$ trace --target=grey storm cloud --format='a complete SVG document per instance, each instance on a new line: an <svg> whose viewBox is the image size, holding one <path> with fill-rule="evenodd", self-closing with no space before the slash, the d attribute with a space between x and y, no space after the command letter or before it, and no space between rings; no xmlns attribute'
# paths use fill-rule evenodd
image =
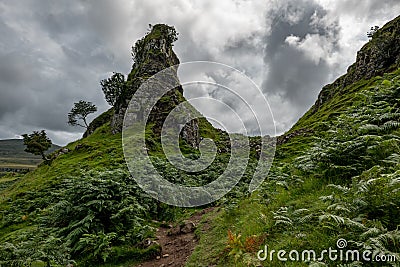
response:
<svg viewBox="0 0 400 267"><path fill-rule="evenodd" d="M46 129L55 143L65 144L82 136L82 129L68 126L66 122L68 113L74 103L82 99L95 103L99 110L97 114L109 108L100 89L99 81L107 77L114 71L129 73L132 63L130 47L147 32L148 24L164 23L175 26L180 35L174 49L181 61L206 60L220 62L239 69L261 86L270 103L278 125L278 133L287 130L312 104L322 86L343 72L354 59L355 52L366 40L365 32L372 26L380 25L399 14L400 6L396 0L373 1L337 0L256 0L252 1L210 0L195 1L185 0L152 0L148 1L130 0L80 0L75 1L21 0L0 2L0 130L0 139L9 138L35 130ZM193 94L219 98L235 106L237 101L227 94L204 89ZM367 24L365 28L350 27L348 23ZM217 82L230 84L220 77L209 77ZM238 106L238 112L246 112ZM251 116L241 114L246 118Z"/></svg>
<svg viewBox="0 0 400 267"><path fill-rule="evenodd" d="M315 51L309 51L306 53L297 46L288 42L288 38L293 37L298 44L313 36L323 38L333 48L329 53L334 53L340 49L338 45L339 33L338 22L326 23L327 11L321 6L315 2L310 0L301 0L294 2L282 1L282 6L270 12L267 16L271 24L271 31L265 38L266 47L264 61L267 67L267 72L262 86L264 91L268 93L277 94L288 100L293 104L300 107L309 106L315 100L315 96L327 79L332 67L323 57L313 61L312 53Z"/></svg>
<svg viewBox="0 0 400 267"><path fill-rule="evenodd" d="M95 102L101 112L108 108L103 98L99 84L100 79L104 77L116 65L128 67L125 62L116 62L112 51L104 45L104 40L111 36L96 32L97 27L88 14L89 8L77 2L73 3L48 1L35 2L31 1L17 1L6 5L0 4L0 11L2 15L0 21L0 31L3 37L0 42L0 138L10 138L33 130L44 129L48 131L54 142L63 144L69 139L81 136L82 129L67 126L67 114L72 107L73 103L82 99Z"/></svg>
<svg viewBox="0 0 400 267"><path fill-rule="evenodd" d="M351 0L326 1L322 0L304 0L292 1L285 0L281 1L273 1L273 5L266 12L267 31L264 37L265 42L264 61L265 71L263 76L262 89L269 98L277 123L277 131L281 133L287 130L306 112L315 101L319 92L324 85L332 82L339 76L345 73L348 66L354 62L356 53L367 40L366 33L372 25L382 25L397 16L400 11L400 2L393 0L376 1L372 0L361 1Z"/></svg>

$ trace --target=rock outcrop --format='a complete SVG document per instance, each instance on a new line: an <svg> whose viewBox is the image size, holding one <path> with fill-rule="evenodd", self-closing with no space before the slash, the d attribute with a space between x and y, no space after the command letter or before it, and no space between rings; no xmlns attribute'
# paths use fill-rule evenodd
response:
<svg viewBox="0 0 400 267"><path fill-rule="evenodd" d="M400 67L400 16L399 16L374 33L371 40L357 53L357 59L355 63L348 68L347 73L338 79L333 83L325 86L320 93L316 102L313 107L313 111L316 112L321 106L335 95L343 90L349 85L361 80L367 80L391 71Z"/></svg>
<svg viewBox="0 0 400 267"><path fill-rule="evenodd" d="M151 31L147 33L145 37L138 41L132 49L132 54L134 62L132 70L128 76L126 83L128 89L128 93L123 100L118 102L114 107L114 113L111 119L111 127L113 133L121 132L125 113L131 98L138 89L148 78L165 69L179 64L179 60L172 48L173 42L177 40L177 34L174 28L163 24L158 24L151 27ZM183 87L179 86L166 94L156 105L151 112L148 123L152 124L152 131L156 137L160 137L163 123L170 111L185 100L183 96ZM181 137L191 146L197 148L199 143L198 120L194 119L185 125L181 133ZM177 74L175 78L178 79Z"/></svg>
<svg viewBox="0 0 400 267"><path fill-rule="evenodd" d="M114 113L114 109L112 108L111 108L96 118L91 122L83 135L83 137L86 137L92 134L96 129L100 127L106 123L110 122L112 118Z"/></svg>

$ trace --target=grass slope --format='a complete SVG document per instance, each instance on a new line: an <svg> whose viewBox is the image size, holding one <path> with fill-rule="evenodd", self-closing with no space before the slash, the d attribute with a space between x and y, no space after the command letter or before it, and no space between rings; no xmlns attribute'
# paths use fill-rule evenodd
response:
<svg viewBox="0 0 400 267"><path fill-rule="evenodd" d="M393 255L399 259L400 191L399 179L400 175L400 114L399 110L400 90L400 69L392 73L366 81L362 80L345 88L346 93L338 94L328 101L315 113L308 111L288 133L292 133L302 129L313 129L313 136L296 136L277 148L277 155L268 178L264 183L263 188L248 198L241 201L235 208L224 209L214 218L212 229L199 233L200 241L187 266L259 266L263 264L271 266L324 266L340 264L326 259L319 261L278 261L275 254L275 261L260 262L256 256L259 249L263 249L265 244L272 250L301 250L311 249L321 251L330 247L335 248L338 238L346 238L349 249L358 249L362 251L369 248L387 255ZM397 263L385 263L385 266L390 266ZM363 262L368 266L373 263Z"/></svg>
<svg viewBox="0 0 400 267"><path fill-rule="evenodd" d="M251 266L260 264L255 257L257 251L266 244L275 249L307 249L311 247L318 251L334 245L339 236L355 242L367 242L355 238L376 227L376 236L387 235L397 243L395 227L399 213L398 193L390 193L395 189L386 185L398 186L394 178L398 177L398 168L387 162L396 162L396 153L400 154L399 145L394 138L399 136L398 123L398 98L400 79L400 70L393 73L367 81L361 81L346 88L347 93L335 96L315 113L307 113L289 133L301 129L313 129L313 136L295 136L277 148L277 155L268 179L260 190L250 196L246 192L246 186L240 186L218 203L222 207L219 213L210 215L212 227L206 231L197 231L201 242L186 265L191 266ZM42 267L41 262L47 262L55 266L65 264L65 253L69 253L82 266L101 265L105 260L110 267L134 259L138 261L157 253L158 248L140 249L136 242L143 238L154 236L154 220L176 220L186 215L184 210L170 208L144 197L125 173L126 169L122 151L120 134L112 135L108 123L95 130L92 135L67 145L69 152L55 158L50 166L42 165L25 175L5 176L0 181L0 247L0 260L8 264L20 261L26 264L31 259ZM366 160L355 174L348 172L347 165L353 167L353 163L337 167L337 162L331 162L332 168L328 168L313 153L321 140L331 140L337 135L347 142L347 136L364 136L365 132L377 139L385 137L391 138L370 146L371 155L367 155L365 151L356 156ZM170 181L194 183L213 178L225 164L222 154L217 165L198 176L186 175L171 171L160 154L156 153L156 162ZM370 178L378 181L368 192L369 200L364 194L362 199L371 209L358 209L361 213L340 214L348 208L348 201L354 201L358 186ZM111 219L122 211L138 217L139 232L134 232L135 243L128 243L119 239L131 235L135 227L121 228ZM112 224L107 226L97 223L105 221L103 212L95 206L112 200L114 204L102 208L108 207ZM93 211L95 217L71 245L71 236ZM307 266L309 263L289 262L276 262L268 263L273 266ZM215 130L204 127L202 135L206 137L221 138ZM373 106L378 102L370 99L386 94L390 95L381 101L382 107ZM366 122L357 120L364 117L368 118L368 125L375 124L382 132L375 127L362 128ZM108 197L103 191L122 196L120 200ZM344 136L347 128L351 131L361 129L360 133ZM247 179L251 178L252 171L250 167L246 174ZM334 149L327 144L321 152ZM146 210L145 214L137 215L134 211ZM390 245L392 241L388 241L390 252L397 253ZM86 244L87 250L82 251L79 245ZM340 207L333 213L329 206ZM85 200L83 196L94 197L91 201ZM126 188L130 194L123 193L120 188ZM390 210L390 213L381 213L381 209ZM135 196L139 201L133 200L126 196ZM337 140L335 146L340 147L341 143ZM382 117L382 122L372 120ZM64 251L61 256L56 251ZM323 201L332 198L330 203ZM390 179L386 183L381 179ZM367 158L375 155L373 160ZM337 130L339 134L331 134ZM223 146L225 141L219 140Z"/></svg>
<svg viewBox="0 0 400 267"><path fill-rule="evenodd" d="M179 209L165 205L147 197L128 173L123 154L120 134L111 134L110 124L106 123L98 128L90 135L67 145L68 152L61 154L53 159L50 165L40 164L38 168L24 175L8 175L0 179L0 254L0 264L11 265L43 264L60 265L75 261L81 266L97 266L103 263L112 264L136 261L149 257L159 250L157 245L147 248L141 248L140 243L143 239L154 236L156 221L166 221L176 222L192 213L194 209ZM177 172L159 151L153 151L151 156L154 164L170 181L191 185L208 182L221 174L229 158L224 154L218 155L215 164L199 174L188 174ZM207 121L200 120L200 136L215 138L218 146L225 146L226 141L221 133L210 126ZM189 154L197 152L182 142L181 147L184 153ZM253 171L253 164L247 171L246 177L249 180ZM241 195L242 189L234 191L231 195ZM229 202L228 197L221 201Z"/></svg>

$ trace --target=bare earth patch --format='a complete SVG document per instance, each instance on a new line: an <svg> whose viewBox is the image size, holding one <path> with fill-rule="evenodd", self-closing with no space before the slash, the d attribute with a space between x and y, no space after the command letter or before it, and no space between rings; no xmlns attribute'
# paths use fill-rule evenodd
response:
<svg viewBox="0 0 400 267"><path fill-rule="evenodd" d="M198 243L198 239L195 235L194 231L198 225L203 215L214 209L212 208L207 208L195 214L180 225L172 228L168 227L160 227L157 231L155 240L161 245L162 250L161 255L154 259L139 264L138 267L177 267L184 266L186 262L192 253L195 247Z"/></svg>

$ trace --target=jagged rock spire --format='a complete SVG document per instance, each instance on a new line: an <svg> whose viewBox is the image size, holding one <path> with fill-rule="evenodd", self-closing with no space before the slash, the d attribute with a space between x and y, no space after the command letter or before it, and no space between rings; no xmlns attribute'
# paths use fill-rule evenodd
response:
<svg viewBox="0 0 400 267"><path fill-rule="evenodd" d="M151 26L151 30L142 39L138 40L132 48L132 56L134 61L131 72L128 76L126 83L127 93L122 100L117 103L114 107L114 114L111 121L111 127L113 133L121 132L125 112L128 106L129 102L133 95L146 80L157 73L165 69L179 64L179 60L173 50L173 44L177 39L177 32L173 27L163 24L159 24ZM183 96L183 88L180 86L168 92L154 108L149 117L149 122L153 124L152 132L158 137L160 136L163 123L170 111L185 100ZM198 129L198 120L193 120L186 125L182 131L182 137L187 143L193 147L197 147L199 142ZM175 79L178 79L177 73L175 73Z"/></svg>

